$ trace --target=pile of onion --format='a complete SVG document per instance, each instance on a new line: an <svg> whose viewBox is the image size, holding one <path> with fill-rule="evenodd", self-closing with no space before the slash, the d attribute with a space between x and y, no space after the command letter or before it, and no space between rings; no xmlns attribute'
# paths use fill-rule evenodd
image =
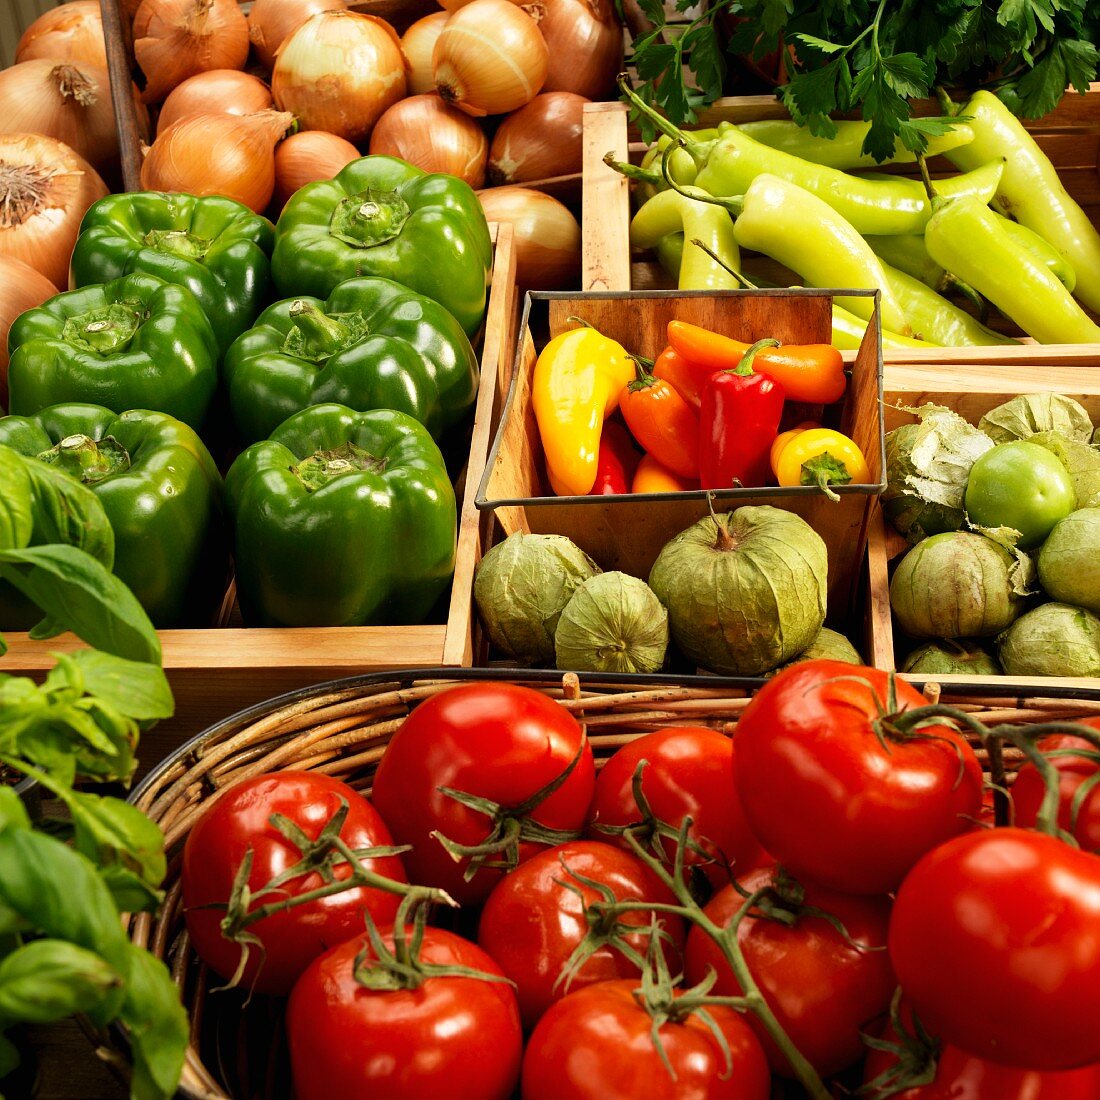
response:
<svg viewBox="0 0 1100 1100"><path fill-rule="evenodd" d="M0 406L7 407L7 371L9 359L7 344L8 331L14 319L27 310L38 306L57 293L58 289L45 276L22 261L0 253Z"/></svg>
<svg viewBox="0 0 1100 1100"><path fill-rule="evenodd" d="M478 123L467 115L447 105L436 95L417 95L400 101L388 109L379 120L371 135L369 153L395 156L429 172L449 173L462 179L477 189L484 183L488 146L486 135Z"/></svg>
<svg viewBox="0 0 1100 1100"><path fill-rule="evenodd" d="M277 56L272 77L272 89L277 108L294 113L303 130L323 130L354 142L364 140L382 113L406 94L405 63L395 30L381 18L347 11L327 11L312 16L287 38Z"/></svg>
<svg viewBox="0 0 1100 1100"><path fill-rule="evenodd" d="M524 10L536 23L548 47L549 65L543 91L570 91L594 101L613 98L616 75L622 70L624 47L623 31L610 0L519 0Z"/></svg>
<svg viewBox="0 0 1100 1100"><path fill-rule="evenodd" d="M133 20L134 56L147 81L143 94L145 102L160 102L174 88L190 76L212 69L243 69L248 57L249 42L247 21L235 0L142 0Z"/></svg>
<svg viewBox="0 0 1100 1100"><path fill-rule="evenodd" d="M0 132L39 133L65 143L101 171L111 170L119 157L118 136L112 104L108 72L104 68L87 63L65 63L47 59L24 61L0 72ZM148 134L148 117L144 106L139 103L137 114L142 137Z"/></svg>
<svg viewBox="0 0 1100 1100"><path fill-rule="evenodd" d="M550 92L541 94L529 104L505 118L495 134L489 155L488 176L491 184L518 183L580 172L582 167L582 120L585 98L569 92Z"/></svg>
<svg viewBox="0 0 1100 1100"><path fill-rule="evenodd" d="M524 289L547 289L574 288L579 285L581 256L581 229L573 214L559 201L541 192L528 188L509 186L480 191L478 195L487 220L491 222L508 222L513 226L517 261L517 284Z"/></svg>
<svg viewBox="0 0 1100 1100"><path fill-rule="evenodd" d="M238 70L218 69L198 74L182 82L166 98L158 116L157 128L160 134L175 122L191 115L203 113L217 113L241 116L272 108L273 100L269 87L259 78Z"/></svg>
<svg viewBox="0 0 1100 1100"><path fill-rule="evenodd" d="M67 286L69 259L79 231L80 222L91 204L109 193L107 187L91 165L62 142L39 134L0 134L0 255L22 260L59 288Z"/></svg>
<svg viewBox="0 0 1100 1100"><path fill-rule="evenodd" d="M503 114L518 109L533 99L543 87L549 64L547 44L533 19L509 0L474 0L451 14L438 38L433 51L433 74L437 90L444 100L475 116Z"/></svg>
<svg viewBox="0 0 1100 1100"><path fill-rule="evenodd" d="M21 37L16 49L15 62L46 58L60 61L85 62L106 68L107 61L102 17L98 0L71 0L66 3L48 9L28 26Z"/></svg>
<svg viewBox="0 0 1100 1100"><path fill-rule="evenodd" d="M298 132L281 142L275 150L275 188L272 202L274 212L278 213L293 194L301 187L309 183L332 178L351 161L359 158L360 154L356 147L341 137L318 130Z"/></svg>
<svg viewBox="0 0 1100 1100"><path fill-rule="evenodd" d="M197 195L223 195L242 203L257 212L262 212L271 200L275 184L274 149L293 123L293 116L286 112L267 110L243 116L207 113L188 116L175 123L159 135L146 154L141 173L141 186L147 190L179 191Z"/></svg>
<svg viewBox="0 0 1100 1100"><path fill-rule="evenodd" d="M412 24L401 39L401 47L406 60L408 91L410 95L417 95L436 91L433 73L432 58L435 44L449 18L448 12L442 11L421 18Z"/></svg>
<svg viewBox="0 0 1100 1100"><path fill-rule="evenodd" d="M269 72L274 65L276 53L287 37L310 17L322 11L347 10L346 0L255 0L247 17L249 35L256 58Z"/></svg>

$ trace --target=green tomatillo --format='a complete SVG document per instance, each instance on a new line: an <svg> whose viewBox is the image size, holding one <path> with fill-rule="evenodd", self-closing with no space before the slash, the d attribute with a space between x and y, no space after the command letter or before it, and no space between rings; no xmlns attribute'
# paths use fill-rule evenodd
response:
<svg viewBox="0 0 1100 1100"><path fill-rule="evenodd" d="M1069 472L1056 456L1039 445L1021 440L997 445L979 457L970 470L965 496L966 512L971 523L984 528L1011 528L1020 533L1018 546L1025 550L1041 545L1052 527L1076 508L1076 493Z"/></svg>
<svg viewBox="0 0 1100 1100"><path fill-rule="evenodd" d="M238 597L248 625L335 626L420 623L425 619L454 574L457 522L455 497L440 451L425 428L406 414L392 410L356 411L333 403L311 407L290 417L267 440L252 445L235 460L225 482L235 523L235 559Z"/></svg>

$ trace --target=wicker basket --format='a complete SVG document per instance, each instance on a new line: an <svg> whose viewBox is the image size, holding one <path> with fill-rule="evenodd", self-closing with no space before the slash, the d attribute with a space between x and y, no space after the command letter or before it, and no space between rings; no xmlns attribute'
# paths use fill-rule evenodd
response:
<svg viewBox="0 0 1100 1100"><path fill-rule="evenodd" d="M181 1095L191 1100L239 1097L273 1100L290 1097L289 1070L283 1039L281 1001L255 996L247 1003L242 991L208 992L220 982L194 957L184 928L180 904L179 853L190 829L222 787L279 768L311 769L334 775L369 795L374 772L390 738L416 705L459 682L504 681L525 684L559 701L584 722L598 763L630 740L656 729L679 724L705 725L730 734L759 681L714 678L713 686L686 686L670 677L605 676L579 682L574 674L480 670L428 669L393 675L375 674L305 689L245 710L202 733L163 762L133 793L131 800L164 828L169 856L166 902L160 917L142 914L130 920L130 938L165 960L180 988L191 1019L192 1037L181 1084ZM1100 715L1100 688L1096 692L1028 700L991 694L987 697L949 700L976 711L983 723L1032 722ZM1007 768L1019 766L1019 753L1005 752ZM459 913L457 928L473 935L473 927ZM938 685L929 685L929 698L939 698Z"/></svg>

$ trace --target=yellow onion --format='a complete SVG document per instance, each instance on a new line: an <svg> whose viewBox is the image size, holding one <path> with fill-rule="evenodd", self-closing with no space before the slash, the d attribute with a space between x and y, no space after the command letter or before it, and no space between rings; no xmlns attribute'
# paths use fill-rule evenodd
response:
<svg viewBox="0 0 1100 1100"><path fill-rule="evenodd" d="M329 10L347 10L346 0L254 0L248 18L249 35L255 55L264 68L270 71L274 65L277 51L288 36L312 15Z"/></svg>
<svg viewBox="0 0 1100 1100"><path fill-rule="evenodd" d="M39 133L63 142L101 171L109 170L117 162L119 147L108 73L104 68L86 63L73 64L39 59L23 62L0 72L0 132ZM148 116L143 104L138 103L138 122L144 138L148 132Z"/></svg>
<svg viewBox="0 0 1100 1100"><path fill-rule="evenodd" d="M45 276L22 261L0 253L0 406L6 407L8 402L7 385L7 371L9 359L7 344L8 331L14 319L27 310L38 306L58 293L58 289Z"/></svg>
<svg viewBox="0 0 1100 1100"><path fill-rule="evenodd" d="M84 62L107 68L107 60L102 17L98 0L72 0L66 3L47 9L26 28L16 48L15 63L44 58L60 61Z"/></svg>
<svg viewBox="0 0 1100 1100"><path fill-rule="evenodd" d="M593 100L613 99L616 75L622 70L624 47L623 29L616 16L612 0L533 0L522 4L523 8L536 22L548 46L549 67L543 91L569 91Z"/></svg>
<svg viewBox="0 0 1100 1100"><path fill-rule="evenodd" d="M181 119L159 135L146 154L141 173L141 184L146 190L176 191L199 195L222 195L233 199L260 213L268 206L274 190L274 149L293 122L293 116L286 112L267 110L243 116L211 114L197 114Z"/></svg>
<svg viewBox="0 0 1100 1100"><path fill-rule="evenodd" d="M581 230L576 218L561 202L541 192L528 188L509 186L480 191L478 195L487 220L491 222L508 222L513 226L517 265L517 283L521 288L538 290L578 287L580 278L581 248Z"/></svg>
<svg viewBox="0 0 1100 1100"><path fill-rule="evenodd" d="M488 141L481 127L471 117L447 105L436 95L418 95L403 100L390 107L379 120L371 134L369 153L395 156L429 172L447 173L457 176L476 188L484 183Z"/></svg>
<svg viewBox="0 0 1100 1100"><path fill-rule="evenodd" d="M473 0L449 17L433 49L433 74L437 90L444 100L474 116L502 114L522 107L537 95L545 81L549 60L547 45L533 19L508 0Z"/></svg>
<svg viewBox="0 0 1100 1100"><path fill-rule="evenodd" d="M39 134L0 134L0 254L23 261L58 287L67 287L69 261L82 218L91 204L108 194L108 189L93 167L64 143Z"/></svg>
<svg viewBox="0 0 1100 1100"><path fill-rule="evenodd" d="M582 172L582 120L584 104L590 101L581 96L566 92L541 93L529 104L506 117L495 134L489 155L488 176L492 184L516 183Z"/></svg>
<svg viewBox="0 0 1100 1100"><path fill-rule="evenodd" d="M275 152L275 189L272 203L275 211L280 211L292 194L307 183L331 179L347 164L361 156L356 147L341 137L322 131L302 131L291 136L280 143Z"/></svg>
<svg viewBox="0 0 1100 1100"><path fill-rule="evenodd" d="M382 112L405 95L405 62L395 30L381 18L347 11L319 12L297 28L283 44L277 56L271 84L277 107L295 113L303 130L324 130L356 143L365 139Z"/></svg>
<svg viewBox="0 0 1100 1100"><path fill-rule="evenodd" d="M160 102L176 86L197 73L217 69L242 69L247 61L249 44L246 18L235 0L143 0L134 16L133 31L135 60L147 78L143 96L145 102Z"/></svg>
<svg viewBox="0 0 1100 1100"><path fill-rule="evenodd" d="M158 133L162 133L175 122L190 115L204 113L227 114L241 116L271 108L273 104L271 92L267 85L257 77L238 70L220 69L200 73L182 82L169 94L161 108L157 122Z"/></svg>
<svg viewBox="0 0 1100 1100"><path fill-rule="evenodd" d="M413 23L401 38L401 47L406 60L408 94L413 95L435 92L435 83L432 68L432 57L435 44L449 16L445 10L424 17Z"/></svg>

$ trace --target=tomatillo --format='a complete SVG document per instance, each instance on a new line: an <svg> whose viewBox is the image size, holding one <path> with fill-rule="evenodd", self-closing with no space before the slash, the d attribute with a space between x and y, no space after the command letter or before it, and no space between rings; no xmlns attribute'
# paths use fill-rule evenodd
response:
<svg viewBox="0 0 1100 1100"><path fill-rule="evenodd" d="M970 472L965 495L965 506L970 522L985 527L1007 527L1020 531L1019 548L1026 550L1040 545L1057 522L1072 512L1076 505L1076 495L1068 469L1049 451L1024 439L997 445L977 459Z"/></svg>

